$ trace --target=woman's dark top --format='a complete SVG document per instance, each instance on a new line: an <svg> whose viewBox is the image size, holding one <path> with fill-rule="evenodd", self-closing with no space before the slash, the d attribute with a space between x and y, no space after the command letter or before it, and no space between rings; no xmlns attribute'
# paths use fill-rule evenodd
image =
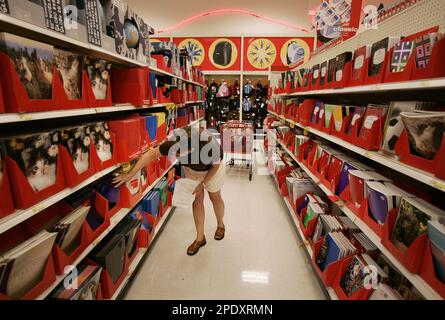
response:
<svg viewBox="0 0 445 320"><path fill-rule="evenodd" d="M207 171L211 169L213 163L219 163L223 158L223 151L221 145L213 137L209 137L208 141L199 141L199 148L193 150L186 155L182 156L176 156L180 164L191 169L195 171ZM174 141L166 141L160 145L159 148L160 153L164 156L168 156L171 148L175 146L176 151L179 146L180 142ZM204 146L206 148L203 150ZM201 154L202 149L203 153ZM179 144L176 146L174 145Z"/></svg>

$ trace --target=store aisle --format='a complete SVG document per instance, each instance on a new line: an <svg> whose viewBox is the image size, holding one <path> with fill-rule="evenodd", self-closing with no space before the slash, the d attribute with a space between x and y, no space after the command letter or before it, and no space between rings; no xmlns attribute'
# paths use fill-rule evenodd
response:
<svg viewBox="0 0 445 320"><path fill-rule="evenodd" d="M226 238L220 242L213 240L216 223L210 200L206 196L206 231L207 245L202 248L196 256L191 257L186 254L186 249L195 236L193 219L191 210L176 209L133 283L127 294L126 299L326 299L302 247L290 220L285 212L286 208L281 200L271 177L255 175L250 183L245 172L238 169L227 169L223 196L226 202Z"/></svg>

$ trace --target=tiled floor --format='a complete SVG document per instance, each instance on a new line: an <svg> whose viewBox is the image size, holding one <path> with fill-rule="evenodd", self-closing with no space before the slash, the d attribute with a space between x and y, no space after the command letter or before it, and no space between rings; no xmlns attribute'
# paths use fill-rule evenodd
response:
<svg viewBox="0 0 445 320"><path fill-rule="evenodd" d="M222 192L226 203L226 238L219 242L213 240L216 223L211 203L206 196L206 229L207 245L194 257L187 256L186 249L195 237L193 219L191 210L176 209L140 271L127 294L126 299L326 299L308 261L303 248L299 246L299 240L285 211L285 207L270 176L255 175L253 181L249 182L246 172L238 169L227 169L225 185ZM261 166L257 165L262 173Z"/></svg>

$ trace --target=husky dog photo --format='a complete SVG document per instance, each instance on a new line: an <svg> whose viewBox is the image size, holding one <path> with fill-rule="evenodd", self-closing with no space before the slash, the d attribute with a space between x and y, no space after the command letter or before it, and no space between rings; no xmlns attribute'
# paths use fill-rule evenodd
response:
<svg viewBox="0 0 445 320"><path fill-rule="evenodd" d="M112 64L104 60L96 60L85 57L84 61L84 65L87 72L90 83L96 99L102 100L107 98L108 87L108 83L110 75L111 66Z"/></svg>
<svg viewBox="0 0 445 320"><path fill-rule="evenodd" d="M96 149L99 159L103 162L111 159L113 155L113 146L109 129L108 128L108 124L105 122L97 122L99 123L90 124L86 129L86 134L89 135Z"/></svg>
<svg viewBox="0 0 445 320"><path fill-rule="evenodd" d="M52 99L53 75L53 47L49 45L7 33L3 32L0 35L0 50L9 56L18 76L24 87L28 95L29 99Z"/></svg>
<svg viewBox="0 0 445 320"><path fill-rule="evenodd" d="M54 49L54 56L55 64L57 68L59 74L62 81L65 92L69 100L77 100L82 98L82 73L81 58L79 55L66 51L58 49Z"/></svg>
<svg viewBox="0 0 445 320"><path fill-rule="evenodd" d="M81 174L85 172L89 169L90 159L89 160L91 142L90 137L88 133L88 128L83 126L79 126L79 127L63 129L60 134L61 136L61 144L67 148L72 158L74 166L78 174Z"/></svg>
<svg viewBox="0 0 445 320"><path fill-rule="evenodd" d="M18 165L26 177L33 190L37 192L41 191L55 184L57 175L58 146L59 140L59 132L46 132L36 134L11 138L3 141L7 155L13 159Z"/></svg>

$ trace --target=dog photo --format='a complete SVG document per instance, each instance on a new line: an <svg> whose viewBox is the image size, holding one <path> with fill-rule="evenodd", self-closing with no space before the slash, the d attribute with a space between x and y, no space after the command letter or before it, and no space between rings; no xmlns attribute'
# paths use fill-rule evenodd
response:
<svg viewBox="0 0 445 320"><path fill-rule="evenodd" d="M0 50L10 57L11 62L15 69L17 74L27 93L29 99L52 99L54 50L52 46L4 32L0 34Z"/></svg>

